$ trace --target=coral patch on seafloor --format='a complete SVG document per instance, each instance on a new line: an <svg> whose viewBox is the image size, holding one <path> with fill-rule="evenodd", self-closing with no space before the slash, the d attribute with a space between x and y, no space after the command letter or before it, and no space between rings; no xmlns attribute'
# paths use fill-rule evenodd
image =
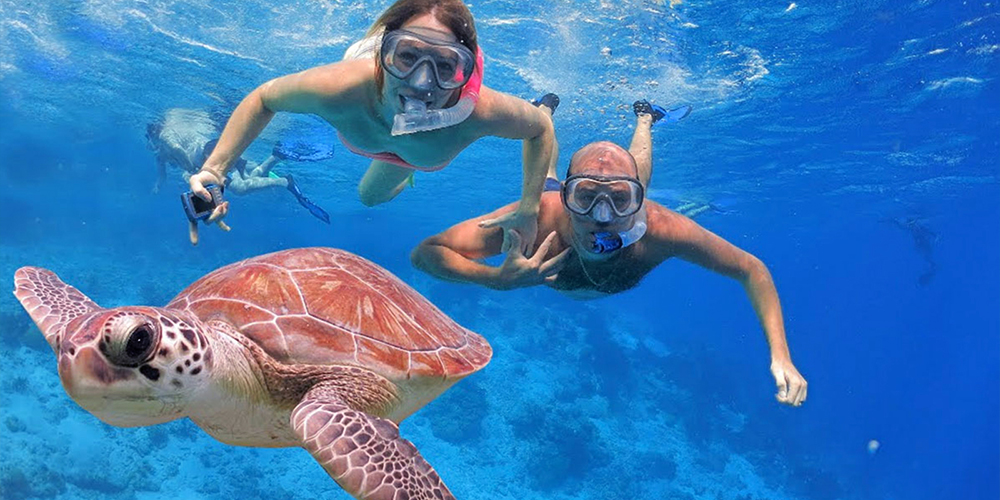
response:
<svg viewBox="0 0 1000 500"><path fill-rule="evenodd" d="M603 466L607 459L607 446L600 438L593 423L567 407L553 408L529 407L512 422L515 436L519 438L533 443L536 449L526 465L528 469L534 471L531 478L533 488L543 492L550 491L563 484L585 477L595 469Z"/></svg>
<svg viewBox="0 0 1000 500"><path fill-rule="evenodd" d="M482 436L482 426L488 410L485 391L476 379L462 381L451 388L428 405L424 411L435 436L446 441L454 443L473 443Z"/></svg>

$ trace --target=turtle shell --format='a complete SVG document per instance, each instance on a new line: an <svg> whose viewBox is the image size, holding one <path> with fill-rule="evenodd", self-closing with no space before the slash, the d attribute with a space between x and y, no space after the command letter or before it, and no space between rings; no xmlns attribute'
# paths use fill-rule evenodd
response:
<svg viewBox="0 0 1000 500"><path fill-rule="evenodd" d="M415 377L460 378L485 366L491 358L492 349L483 337L460 326L410 286L376 264L349 252L328 248L303 248L282 251L252 258L223 267L194 282L166 306L191 312L204 321L217 319L229 322L264 349L271 357L285 364L352 365L368 368L392 380L403 380Z"/></svg>

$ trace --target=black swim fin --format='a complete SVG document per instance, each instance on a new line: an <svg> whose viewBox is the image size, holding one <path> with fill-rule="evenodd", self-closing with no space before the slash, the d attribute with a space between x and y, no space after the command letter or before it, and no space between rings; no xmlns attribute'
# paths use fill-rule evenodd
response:
<svg viewBox="0 0 1000 500"><path fill-rule="evenodd" d="M330 218L327 212L309 200L300 190L294 180L291 174L289 174L284 177L288 180L287 188L296 198L300 204L308 210L312 215L330 225Z"/></svg>
<svg viewBox="0 0 1000 500"><path fill-rule="evenodd" d="M537 99L530 101L534 106L544 105L550 109L553 115L560 103L560 99L555 93L549 93Z"/></svg>

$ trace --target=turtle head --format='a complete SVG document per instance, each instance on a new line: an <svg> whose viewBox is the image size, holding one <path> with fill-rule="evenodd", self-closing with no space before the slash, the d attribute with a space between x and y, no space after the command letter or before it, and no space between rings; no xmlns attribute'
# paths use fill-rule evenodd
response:
<svg viewBox="0 0 1000 500"><path fill-rule="evenodd" d="M212 361L211 351L199 320L169 309L146 307L124 307L107 310L70 322L66 337L59 346L59 372L64 388L76 402L106 423L119 426L140 426L165 422L184 416L185 407L192 394L207 383Z"/></svg>
<svg viewBox="0 0 1000 500"><path fill-rule="evenodd" d="M193 392L205 384L212 365L212 356L201 322L188 314L163 308L145 307L100 308L80 292L61 281L50 271L34 268L21 268L15 275L15 294L45 335L57 356L59 377L66 391L79 405L106 423L125 427L149 425L170 421L184 416L184 409Z"/></svg>

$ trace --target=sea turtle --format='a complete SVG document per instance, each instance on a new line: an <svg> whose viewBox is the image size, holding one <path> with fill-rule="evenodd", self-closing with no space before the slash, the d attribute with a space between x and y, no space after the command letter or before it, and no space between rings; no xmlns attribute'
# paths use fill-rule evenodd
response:
<svg viewBox="0 0 1000 500"><path fill-rule="evenodd" d="M386 500L455 498L411 443L398 435L398 423L461 379L487 365L493 350L483 337L458 325L412 288L376 264L348 252L326 248L302 248L263 255L222 267L191 284L165 307L134 306L104 309L45 269L24 266L15 273L15 294L57 354L59 375L66 392L81 406L107 424L125 427L150 425L187 417L220 442L236 445L263 447L300 446L308 450L341 487L356 498Z"/></svg>

